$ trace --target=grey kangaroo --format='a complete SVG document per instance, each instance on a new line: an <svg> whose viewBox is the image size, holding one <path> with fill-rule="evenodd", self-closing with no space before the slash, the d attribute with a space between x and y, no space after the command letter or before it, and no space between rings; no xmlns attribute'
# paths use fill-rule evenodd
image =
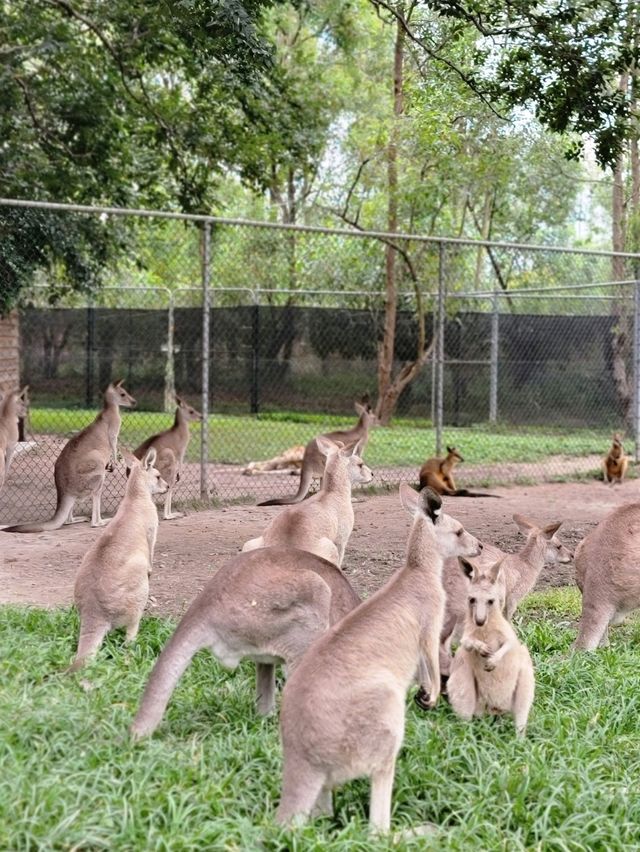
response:
<svg viewBox="0 0 640 852"><path fill-rule="evenodd" d="M28 385L21 389L8 392L4 397L0 397L0 487L1 489L9 472L12 460L18 441L19 434L18 429L19 419L27 416L28 408Z"/></svg>

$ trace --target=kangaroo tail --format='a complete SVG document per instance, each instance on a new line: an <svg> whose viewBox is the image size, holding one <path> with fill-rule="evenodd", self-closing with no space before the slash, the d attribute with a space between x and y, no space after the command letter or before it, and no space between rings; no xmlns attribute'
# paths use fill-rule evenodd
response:
<svg viewBox="0 0 640 852"><path fill-rule="evenodd" d="M458 489L454 492L451 492L451 496L465 497L478 498L487 497L499 499L501 498L501 495L497 495L489 493L481 492L476 492L470 491L466 489Z"/></svg>
<svg viewBox="0 0 640 852"><path fill-rule="evenodd" d="M68 495L59 496L57 507L54 516L50 519L46 521L22 524L6 527L2 529L3 532L22 533L34 533L58 529L63 525L67 517L75 502L75 497Z"/></svg>
<svg viewBox="0 0 640 852"><path fill-rule="evenodd" d="M297 493L291 497L276 498L256 504L259 506L287 505L299 503L305 498L310 487L312 479L312 473L303 467L299 487Z"/></svg>
<svg viewBox="0 0 640 852"><path fill-rule="evenodd" d="M175 686L197 651L210 643L210 633L201 623L194 625L188 611L163 649L155 664L145 688L138 711L130 729L133 739L139 739L153 733L160 722Z"/></svg>

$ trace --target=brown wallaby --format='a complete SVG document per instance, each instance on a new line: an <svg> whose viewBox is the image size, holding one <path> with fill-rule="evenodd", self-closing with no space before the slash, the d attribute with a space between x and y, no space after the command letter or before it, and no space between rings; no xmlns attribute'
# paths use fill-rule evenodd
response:
<svg viewBox="0 0 640 852"><path fill-rule="evenodd" d="M290 673L311 642L359 604L360 600L346 578L335 566L312 554L290 548L270 547L238 555L219 570L193 602L159 657L151 673L137 714L131 728L133 736L138 738L152 733L159 724L175 686L196 652L207 646L223 666L233 669L245 658L256 661L257 711L263 716L275 709L275 664L284 663Z"/></svg>
<svg viewBox="0 0 640 852"><path fill-rule="evenodd" d="M621 436L617 432L612 439L612 445L607 456L603 460L602 466L604 482L613 484L616 483L622 484L628 466L629 460L625 454Z"/></svg>
<svg viewBox="0 0 640 852"><path fill-rule="evenodd" d="M573 555L555 536L562 523L558 521L541 526L519 514L514 514L512 518L526 539L523 549L513 554L508 554L493 546L486 546L480 563L485 567L497 562L501 567L501 574L505 587L505 615L510 621L519 603L534 587L545 564L569 563ZM451 658L451 644L460 632L467 614L467 582L456 560L447 560L443 574L443 583L446 593L446 610L441 639L441 673L446 677L449 671Z"/></svg>
<svg viewBox="0 0 640 852"><path fill-rule="evenodd" d="M447 454L446 458L435 457L428 459L421 467L419 477L420 488L430 487L442 496L473 497L490 497L495 498L500 496L494 494L479 492L473 492L466 489L457 489L452 472L456 464L465 460L455 447L447 446Z"/></svg>
<svg viewBox="0 0 640 852"><path fill-rule="evenodd" d="M373 474L360 457L354 454L354 448L344 448L325 438L317 438L317 449L326 460L322 489L303 503L286 507L273 519L260 537L247 541L242 549L246 551L270 545L282 545L306 550L324 558L340 567L342 563L346 546L354 526L354 514L351 498L352 484L366 484L372 481Z"/></svg>
<svg viewBox="0 0 640 852"><path fill-rule="evenodd" d="M347 449L352 449L356 455L362 457L369 439L369 430L378 423L377 418L370 404L368 396L364 396L361 404L356 401L355 406L359 418L356 426L348 430L339 430L323 434L313 439L306 445L303 458L300 483L297 493L291 497L277 498L259 503L260 506L283 505L288 505L301 502L308 493L313 477L318 477L322 480L324 474L326 455L320 448L318 444L318 439L326 439L333 442L339 442Z"/></svg>
<svg viewBox="0 0 640 852"><path fill-rule="evenodd" d="M423 686L434 705L439 693L438 643L444 609L441 575L444 556L479 554L481 544L454 519L441 514L441 499L430 487L417 494L411 487L402 484L400 492L403 504L414 516L404 565L386 584L312 645L284 687L281 713L281 733L284 755L282 795L276 818L281 824L308 817L313 812L332 813L331 788L359 776L371 777L370 825L383 832L389 829L395 761L404 737L405 697L424 655Z"/></svg>
<svg viewBox="0 0 640 852"><path fill-rule="evenodd" d="M298 474L302 467L305 449L304 445L296 445L289 448L279 455L263 461L250 461L242 471L243 475L251 476L270 473L293 474Z"/></svg>
<svg viewBox="0 0 640 852"><path fill-rule="evenodd" d="M156 452L152 447L147 453L141 463L127 452L125 458L130 469L125 494L115 515L108 528L100 534L84 556L75 582L74 598L80 617L80 634L76 659L67 671L75 671L83 665L87 658L95 654L107 633L119 627L126 627L126 639L129 643L136 637L140 621L147 602L158 524L158 515L151 495L164 494L168 487L155 466Z"/></svg>
<svg viewBox="0 0 640 852"><path fill-rule="evenodd" d="M12 460L19 438L18 422L20 418L27 416L28 408L28 385L19 390L9 391L0 400L0 489L9 473Z"/></svg>
<svg viewBox="0 0 640 852"><path fill-rule="evenodd" d="M519 640L511 624L503 614L505 582L500 561L488 568L482 568L461 557L460 564L467 581L467 611L462 639L452 664L448 687L448 699L457 715L467 720L485 713L496 714L509 713L513 715L517 734L524 734L534 696L535 682L533 666L528 649Z"/></svg>
<svg viewBox="0 0 640 852"><path fill-rule="evenodd" d="M133 453L138 459L142 459L150 448L155 448L157 452L157 459L156 466L169 487L165 497L163 519L167 520L182 517L182 512L172 512L172 496L174 488L180 479L184 457L190 438L189 422L202 421L202 414L185 401L176 396L177 407L173 426L169 429L145 440Z"/></svg>
<svg viewBox="0 0 640 852"><path fill-rule="evenodd" d="M622 623L629 613L640 607L640 501L617 508L602 520L582 541L575 550L576 582L582 594L582 610L575 647L584 650L591 650L608 643L608 628Z"/></svg>
<svg viewBox="0 0 640 852"><path fill-rule="evenodd" d="M132 407L136 405L135 399L123 388L122 381L108 385L103 398L103 407L93 422L67 442L55 462L54 477L57 495L57 506L53 517L47 521L21 524L4 528L4 532L32 533L58 529L66 522L73 523L84 519L73 517L73 508L77 499L91 495L92 499L91 527L101 526L109 521L101 519L101 496L106 470L112 471L117 459L117 443L121 421L119 407Z"/></svg>

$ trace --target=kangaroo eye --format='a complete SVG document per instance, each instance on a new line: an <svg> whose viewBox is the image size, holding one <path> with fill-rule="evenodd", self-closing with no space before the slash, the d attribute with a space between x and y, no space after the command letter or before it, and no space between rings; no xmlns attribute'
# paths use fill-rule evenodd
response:
<svg viewBox="0 0 640 852"><path fill-rule="evenodd" d="M459 537L461 537L463 533L463 530L461 529L459 529L456 534Z"/></svg>
<svg viewBox="0 0 640 852"><path fill-rule="evenodd" d="M469 600L469 601L471 605L475 605L476 601L476 599L475 597L471 597Z"/></svg>
<svg viewBox="0 0 640 852"><path fill-rule="evenodd" d="M493 605L494 603L494 599L488 599L487 603L489 604L487 605Z"/></svg>

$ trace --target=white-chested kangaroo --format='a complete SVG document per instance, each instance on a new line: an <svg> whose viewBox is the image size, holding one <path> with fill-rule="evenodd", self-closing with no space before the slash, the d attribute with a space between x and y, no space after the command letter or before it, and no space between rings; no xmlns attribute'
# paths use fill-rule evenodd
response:
<svg viewBox="0 0 640 852"><path fill-rule="evenodd" d="M91 526L101 526L109 521L101 519L101 497L106 470L112 470L117 460L117 444L121 421L119 407L133 407L136 403L119 381L108 386L103 396L103 407L93 422L67 442L55 462L54 477L57 495L57 506L53 517L47 521L21 524L4 528L4 532L31 533L57 529L65 523L72 523L79 519L73 519L73 508L77 499L88 496L92 496L92 507Z"/></svg>
<svg viewBox="0 0 640 852"><path fill-rule="evenodd" d="M303 503L285 507L274 518L260 537L247 541L243 547L243 551L271 545L289 546L312 552L341 567L346 546L354 526L354 513L351 498L352 484L366 484L372 481L373 474L358 455L354 455L353 448L343 448L323 437L316 440L318 450L326 460L322 489Z"/></svg>
<svg viewBox="0 0 640 852"><path fill-rule="evenodd" d="M169 487L165 497L163 518L167 520L182 517L182 512L172 512L172 496L174 488L180 479L184 457L190 438L189 422L202 420L202 414L185 401L176 396L177 407L173 426L169 429L145 440L132 454L141 460L150 448L154 448L157 452L156 466Z"/></svg>
<svg viewBox="0 0 640 852"><path fill-rule="evenodd" d="M301 502L308 492L313 478L318 477L322 480L324 475L326 456L318 443L322 439L340 443L347 450L352 450L357 455L362 457L369 439L370 430L378 421L367 397L363 397L362 404L356 402L355 407L360 419L354 428L347 430L338 430L324 434L313 439L306 445L302 463L301 477L298 492L291 497L277 498L259 503L260 506L283 505L288 505Z"/></svg>
<svg viewBox="0 0 640 852"><path fill-rule="evenodd" d="M1 489L9 472L12 460L19 437L19 431L18 427L19 419L27 416L28 408L28 385L21 389L8 392L0 401L0 487Z"/></svg>
<svg viewBox="0 0 640 852"><path fill-rule="evenodd" d="M243 658L256 661L257 712L264 716L275 709L275 665L284 662L289 674L311 643L320 635L360 603L360 599L340 570L330 563L310 553L290 548L269 547L238 555L220 568L191 605L159 657L151 673L131 731L136 738L151 734L159 724L175 686L197 651L207 647L225 667L235 668Z"/></svg>
<svg viewBox="0 0 640 852"><path fill-rule="evenodd" d="M156 450L150 449L141 463L129 453L124 454L130 470L124 497L108 528L101 533L84 556L75 581L74 598L80 617L80 634L76 658L68 671L75 671L83 665L87 658L95 654L107 633L119 627L126 627L126 639L131 642L137 634L141 618L147 602L158 524L158 514L151 495L164 494L168 487L155 466Z"/></svg>
<svg viewBox="0 0 640 852"><path fill-rule="evenodd" d="M309 816L313 812L332 813L331 788L361 776L371 777L370 825L383 832L389 829L395 761L404 737L405 696L414 679L422 654L425 661L423 687L434 705L439 693L438 645L444 608L444 594L440 580L444 557L478 554L480 543L452 518L441 514L441 498L429 487L418 494L405 484L401 488L402 502L414 518L407 549L406 563L388 582L311 646L284 687L281 711L281 732L284 757L282 794L276 820L286 824Z"/></svg>
<svg viewBox="0 0 640 852"><path fill-rule="evenodd" d="M528 649L519 640L513 628L502 611L505 603L505 580L500 561L488 568L481 568L465 559L460 559L460 565L467 579L467 613L461 643L454 658L448 683L448 698L453 709L461 718L468 719L488 713L497 714L512 713L518 734L524 734L534 696L535 682L533 666Z"/></svg>

